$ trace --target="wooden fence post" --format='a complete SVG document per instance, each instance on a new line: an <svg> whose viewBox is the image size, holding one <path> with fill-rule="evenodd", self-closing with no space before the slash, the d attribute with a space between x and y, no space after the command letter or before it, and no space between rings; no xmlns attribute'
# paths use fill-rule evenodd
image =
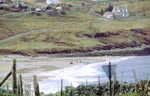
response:
<svg viewBox="0 0 150 96"><path fill-rule="evenodd" d="M23 86L22 79L22 75L20 73L18 80L18 94L19 96L23 96Z"/></svg>
<svg viewBox="0 0 150 96"><path fill-rule="evenodd" d="M134 69L133 72L133 73L136 84L138 80L137 81L137 77Z"/></svg>
<svg viewBox="0 0 150 96"><path fill-rule="evenodd" d="M29 96L29 92L27 88L27 84L25 82L24 86L25 96Z"/></svg>
<svg viewBox="0 0 150 96"><path fill-rule="evenodd" d="M88 80L86 78L86 87L88 84Z"/></svg>
<svg viewBox="0 0 150 96"><path fill-rule="evenodd" d="M27 96L34 96L30 93L32 93L31 88L31 84L28 84L28 89L29 95Z"/></svg>
<svg viewBox="0 0 150 96"><path fill-rule="evenodd" d="M135 79L135 82L136 83L137 83L137 77L135 71L136 70L133 70L133 74ZM135 84L135 93L137 90L136 84Z"/></svg>
<svg viewBox="0 0 150 96"><path fill-rule="evenodd" d="M20 78L18 76L18 79L17 90L18 88L17 92L19 96L20 96L20 92L21 94L20 90L20 86L21 88L20 83Z"/></svg>
<svg viewBox="0 0 150 96"><path fill-rule="evenodd" d="M113 90L112 95L115 96L116 92L115 94L115 81L117 81L116 72L114 72L113 81Z"/></svg>
<svg viewBox="0 0 150 96"><path fill-rule="evenodd" d="M6 84L6 88L8 94L9 92L9 84Z"/></svg>
<svg viewBox="0 0 150 96"><path fill-rule="evenodd" d="M33 75L33 82L35 94L35 96L40 96L39 88L39 84L38 84L36 75Z"/></svg>
<svg viewBox="0 0 150 96"><path fill-rule="evenodd" d="M71 91L70 95L73 96L74 96L73 93L73 89L72 80L71 82Z"/></svg>
<svg viewBox="0 0 150 96"><path fill-rule="evenodd" d="M96 95L101 96L100 91L101 90L100 87L101 86L100 83L100 76L98 76L98 94Z"/></svg>
<svg viewBox="0 0 150 96"><path fill-rule="evenodd" d="M12 79L13 83L12 85L13 89L12 87L13 90L13 93L16 94L17 92L17 85L16 72L16 59L13 59L12 74Z"/></svg>
<svg viewBox="0 0 150 96"><path fill-rule="evenodd" d="M61 79L61 96L63 96L63 79Z"/></svg>
<svg viewBox="0 0 150 96"><path fill-rule="evenodd" d="M85 95L87 95L87 91L88 81L86 78L85 87Z"/></svg>
<svg viewBox="0 0 150 96"><path fill-rule="evenodd" d="M112 96L112 90L111 87L112 89L112 85L111 78L112 76L111 69L112 71L111 66L111 62L109 62L109 78L110 86L109 87L110 91L109 89L110 93L110 96Z"/></svg>
<svg viewBox="0 0 150 96"><path fill-rule="evenodd" d="M123 79L124 74L125 73L121 72L121 78L119 91L121 92L124 80Z"/></svg>
<svg viewBox="0 0 150 96"><path fill-rule="evenodd" d="M98 88L100 88L100 76L98 76Z"/></svg>
<svg viewBox="0 0 150 96"><path fill-rule="evenodd" d="M1 83L0 81L0 88L4 83L8 78L9 78L12 73L12 71L10 71L2 81Z"/></svg>

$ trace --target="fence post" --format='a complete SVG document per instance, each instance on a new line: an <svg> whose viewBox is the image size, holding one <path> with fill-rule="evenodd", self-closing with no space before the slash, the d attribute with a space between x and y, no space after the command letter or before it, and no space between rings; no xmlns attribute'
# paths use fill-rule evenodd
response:
<svg viewBox="0 0 150 96"><path fill-rule="evenodd" d="M86 87L88 84L88 80L86 78Z"/></svg>
<svg viewBox="0 0 150 96"><path fill-rule="evenodd" d="M72 80L71 82L71 91L70 95L73 96L74 96L73 93L73 89Z"/></svg>
<svg viewBox="0 0 150 96"><path fill-rule="evenodd" d="M18 80L18 94L19 96L23 96L23 86L22 79L22 75L20 73Z"/></svg>
<svg viewBox="0 0 150 96"><path fill-rule="evenodd" d="M100 96L101 96L101 92L100 94L101 89L100 86L101 88L100 81L100 76L98 76L98 90L97 95Z"/></svg>
<svg viewBox="0 0 150 96"><path fill-rule="evenodd" d="M6 84L6 88L8 94L9 92L9 84Z"/></svg>
<svg viewBox="0 0 150 96"><path fill-rule="evenodd" d="M121 78L119 91L121 92L124 80L123 82L123 76L124 74L125 73L121 72Z"/></svg>
<svg viewBox="0 0 150 96"><path fill-rule="evenodd" d="M18 76L18 79L17 90L18 88L17 92L19 96L20 96L20 92L21 94L20 89L20 78Z"/></svg>
<svg viewBox="0 0 150 96"><path fill-rule="evenodd" d="M137 77L135 71L136 70L133 70L133 74L135 79L136 84L137 83ZM137 88L135 83L135 93L137 90Z"/></svg>
<svg viewBox="0 0 150 96"><path fill-rule="evenodd" d="M115 96L116 92L115 94L115 82L117 81L116 72L114 72L113 81L113 93L112 91L113 95L114 96Z"/></svg>
<svg viewBox="0 0 150 96"><path fill-rule="evenodd" d="M61 96L63 96L63 79L61 79Z"/></svg>
<svg viewBox="0 0 150 96"><path fill-rule="evenodd" d="M8 78L9 78L12 73L12 71L10 71L2 81L1 83L0 81L0 88L4 83Z"/></svg>
<svg viewBox="0 0 150 96"><path fill-rule="evenodd" d="M137 77L135 71L136 70L133 70L133 74L135 79L136 84L137 82Z"/></svg>
<svg viewBox="0 0 150 96"><path fill-rule="evenodd" d="M25 96L29 96L29 92L27 88L27 84L25 82L24 86Z"/></svg>
<svg viewBox="0 0 150 96"><path fill-rule="evenodd" d="M100 88L100 76L98 76L98 88Z"/></svg>
<svg viewBox="0 0 150 96"><path fill-rule="evenodd" d="M31 84L28 84L28 88L29 96L33 96L31 94Z"/></svg>
<svg viewBox="0 0 150 96"><path fill-rule="evenodd" d="M109 62L109 77L110 87L109 85L110 89L110 96L112 96L112 86L111 77L112 77L111 74L112 76L111 69L111 62Z"/></svg>
<svg viewBox="0 0 150 96"><path fill-rule="evenodd" d="M87 92L88 80L86 78L85 87L85 95L89 94Z"/></svg>
<svg viewBox="0 0 150 96"><path fill-rule="evenodd" d="M12 74L12 79L13 83L12 85L13 89L12 87L13 90L13 93L16 94L17 92L17 85L16 72L16 59L13 59Z"/></svg>
<svg viewBox="0 0 150 96"><path fill-rule="evenodd" d="M35 96L40 96L39 88L39 84L38 84L36 75L33 75L33 82L35 94Z"/></svg>

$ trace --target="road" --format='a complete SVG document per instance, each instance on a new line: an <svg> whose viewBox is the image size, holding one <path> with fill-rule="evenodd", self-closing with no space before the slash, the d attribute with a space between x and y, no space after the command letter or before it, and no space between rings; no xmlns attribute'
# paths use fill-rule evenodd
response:
<svg viewBox="0 0 150 96"><path fill-rule="evenodd" d="M23 32L21 32L18 34L12 36L4 39L2 40L0 40L0 43L2 43L14 40L15 39L17 39L21 37L26 36L32 33L42 33L47 32L54 29L60 28L60 26L55 27L52 27L41 29L32 30ZM64 24L66 25L61 25L61 26L65 26L69 24Z"/></svg>

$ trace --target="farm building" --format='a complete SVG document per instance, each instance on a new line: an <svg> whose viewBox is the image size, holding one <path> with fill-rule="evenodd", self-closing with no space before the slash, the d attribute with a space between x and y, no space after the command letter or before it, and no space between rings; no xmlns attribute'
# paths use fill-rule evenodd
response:
<svg viewBox="0 0 150 96"><path fill-rule="evenodd" d="M129 12L126 4L125 6L117 7L118 6L113 6L113 8L112 12L116 18L119 17L128 17L129 16Z"/></svg>
<svg viewBox="0 0 150 96"><path fill-rule="evenodd" d="M46 0L46 2L48 5L51 4L59 4L61 2L58 0Z"/></svg>
<svg viewBox="0 0 150 96"><path fill-rule="evenodd" d="M36 0L36 2L41 2L39 3L44 2L46 2L46 4L49 4L47 5L52 4L59 4L61 2L58 0Z"/></svg>
<svg viewBox="0 0 150 96"><path fill-rule="evenodd" d="M113 19L114 17L112 12L105 12L103 15L103 17L110 19Z"/></svg>

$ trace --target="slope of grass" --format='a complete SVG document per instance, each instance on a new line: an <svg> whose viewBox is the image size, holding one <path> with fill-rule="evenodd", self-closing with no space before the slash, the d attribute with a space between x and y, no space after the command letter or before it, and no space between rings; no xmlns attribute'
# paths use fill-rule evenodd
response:
<svg viewBox="0 0 150 96"><path fill-rule="evenodd" d="M148 14L150 17L150 11L149 13L150 8L149 3L150 5L150 1L148 0L145 0L136 2L130 3L128 3L128 6L131 13L139 15L143 15L143 13Z"/></svg>

